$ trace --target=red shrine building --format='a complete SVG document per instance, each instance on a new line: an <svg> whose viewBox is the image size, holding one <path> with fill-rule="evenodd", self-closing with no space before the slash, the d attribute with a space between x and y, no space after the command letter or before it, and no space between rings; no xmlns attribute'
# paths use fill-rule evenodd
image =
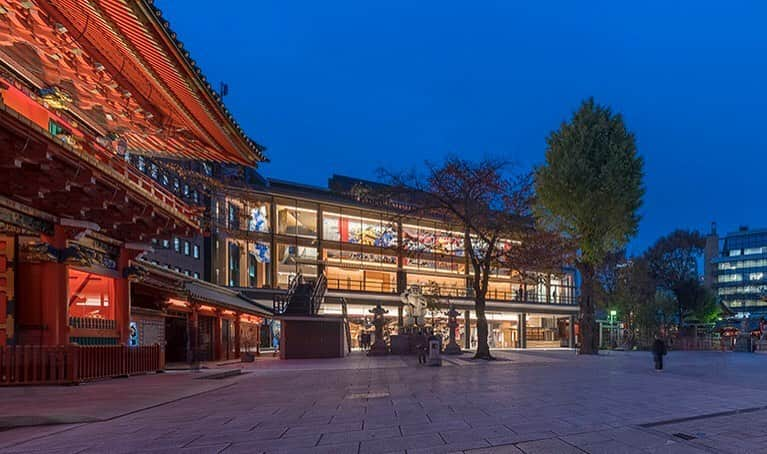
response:
<svg viewBox="0 0 767 454"><path fill-rule="evenodd" d="M234 293L179 273L157 269L141 259L151 248L151 239L199 236L201 209L134 167L127 158L136 155L254 166L263 159L263 149L242 131L156 8L147 0L0 0L0 275L0 346L127 345L142 336L151 339L152 320L172 313L198 324L204 318L210 342L208 359L228 357L236 351L241 321L256 323L265 312Z"/></svg>

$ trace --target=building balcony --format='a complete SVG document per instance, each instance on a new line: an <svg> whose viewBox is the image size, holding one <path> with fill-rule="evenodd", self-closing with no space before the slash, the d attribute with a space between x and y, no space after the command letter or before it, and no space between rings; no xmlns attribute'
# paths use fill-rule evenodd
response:
<svg viewBox="0 0 767 454"><path fill-rule="evenodd" d="M552 295L548 297L530 291L526 295L521 291L503 291L495 289L490 289L485 297L489 301L503 301L519 303L565 305L578 305L577 298L569 295L563 297L562 292L558 292L557 296ZM366 281L338 278L328 278L328 290L335 291L347 291L361 293L399 294L396 283L386 282ZM425 294L444 298L473 299L473 289L447 286L428 287L424 286L423 290ZM566 290L571 295L575 293L573 288L567 286Z"/></svg>

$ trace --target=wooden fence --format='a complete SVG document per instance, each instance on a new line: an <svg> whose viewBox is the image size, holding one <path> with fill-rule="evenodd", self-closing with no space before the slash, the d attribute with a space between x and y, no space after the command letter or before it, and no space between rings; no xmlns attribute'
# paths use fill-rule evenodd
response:
<svg viewBox="0 0 767 454"><path fill-rule="evenodd" d="M39 346L25 345L0 347L0 385L38 385L69 384L98 379L139 374L158 371L164 369L164 353L159 345L130 347L122 345L106 346L81 346L77 345L55 346Z"/></svg>

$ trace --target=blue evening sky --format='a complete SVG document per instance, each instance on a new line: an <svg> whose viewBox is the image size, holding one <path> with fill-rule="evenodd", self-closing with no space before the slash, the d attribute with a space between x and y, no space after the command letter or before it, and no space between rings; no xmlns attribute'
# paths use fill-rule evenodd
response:
<svg viewBox="0 0 767 454"><path fill-rule="evenodd" d="M720 232L734 230L740 224L767 228L765 177L767 170L765 122L767 56L767 2L650 1L644 2L504 1L239 1L161 0L157 4L211 81L227 81L231 90L225 101L249 135L266 146L271 162L260 169L267 176L323 186L332 172L375 179L377 167L410 168L453 152L472 158L504 155L526 169L543 161L546 135L570 115L582 99L591 96L623 113L646 161L646 195L640 232L629 249L637 253L661 235L679 227L708 230L711 221L717 221Z"/></svg>

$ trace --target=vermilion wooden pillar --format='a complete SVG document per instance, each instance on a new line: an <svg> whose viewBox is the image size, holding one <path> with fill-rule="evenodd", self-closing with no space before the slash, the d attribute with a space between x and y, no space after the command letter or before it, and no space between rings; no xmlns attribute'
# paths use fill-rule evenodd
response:
<svg viewBox="0 0 767 454"><path fill-rule="evenodd" d="M17 279L18 285L16 291L18 300L17 311L19 333L18 344L61 345L69 343L68 312L68 274L66 265L49 259L40 258L47 261L19 261ZM66 247L66 236L64 228L56 225L52 236L41 235L41 240L59 250Z"/></svg>

